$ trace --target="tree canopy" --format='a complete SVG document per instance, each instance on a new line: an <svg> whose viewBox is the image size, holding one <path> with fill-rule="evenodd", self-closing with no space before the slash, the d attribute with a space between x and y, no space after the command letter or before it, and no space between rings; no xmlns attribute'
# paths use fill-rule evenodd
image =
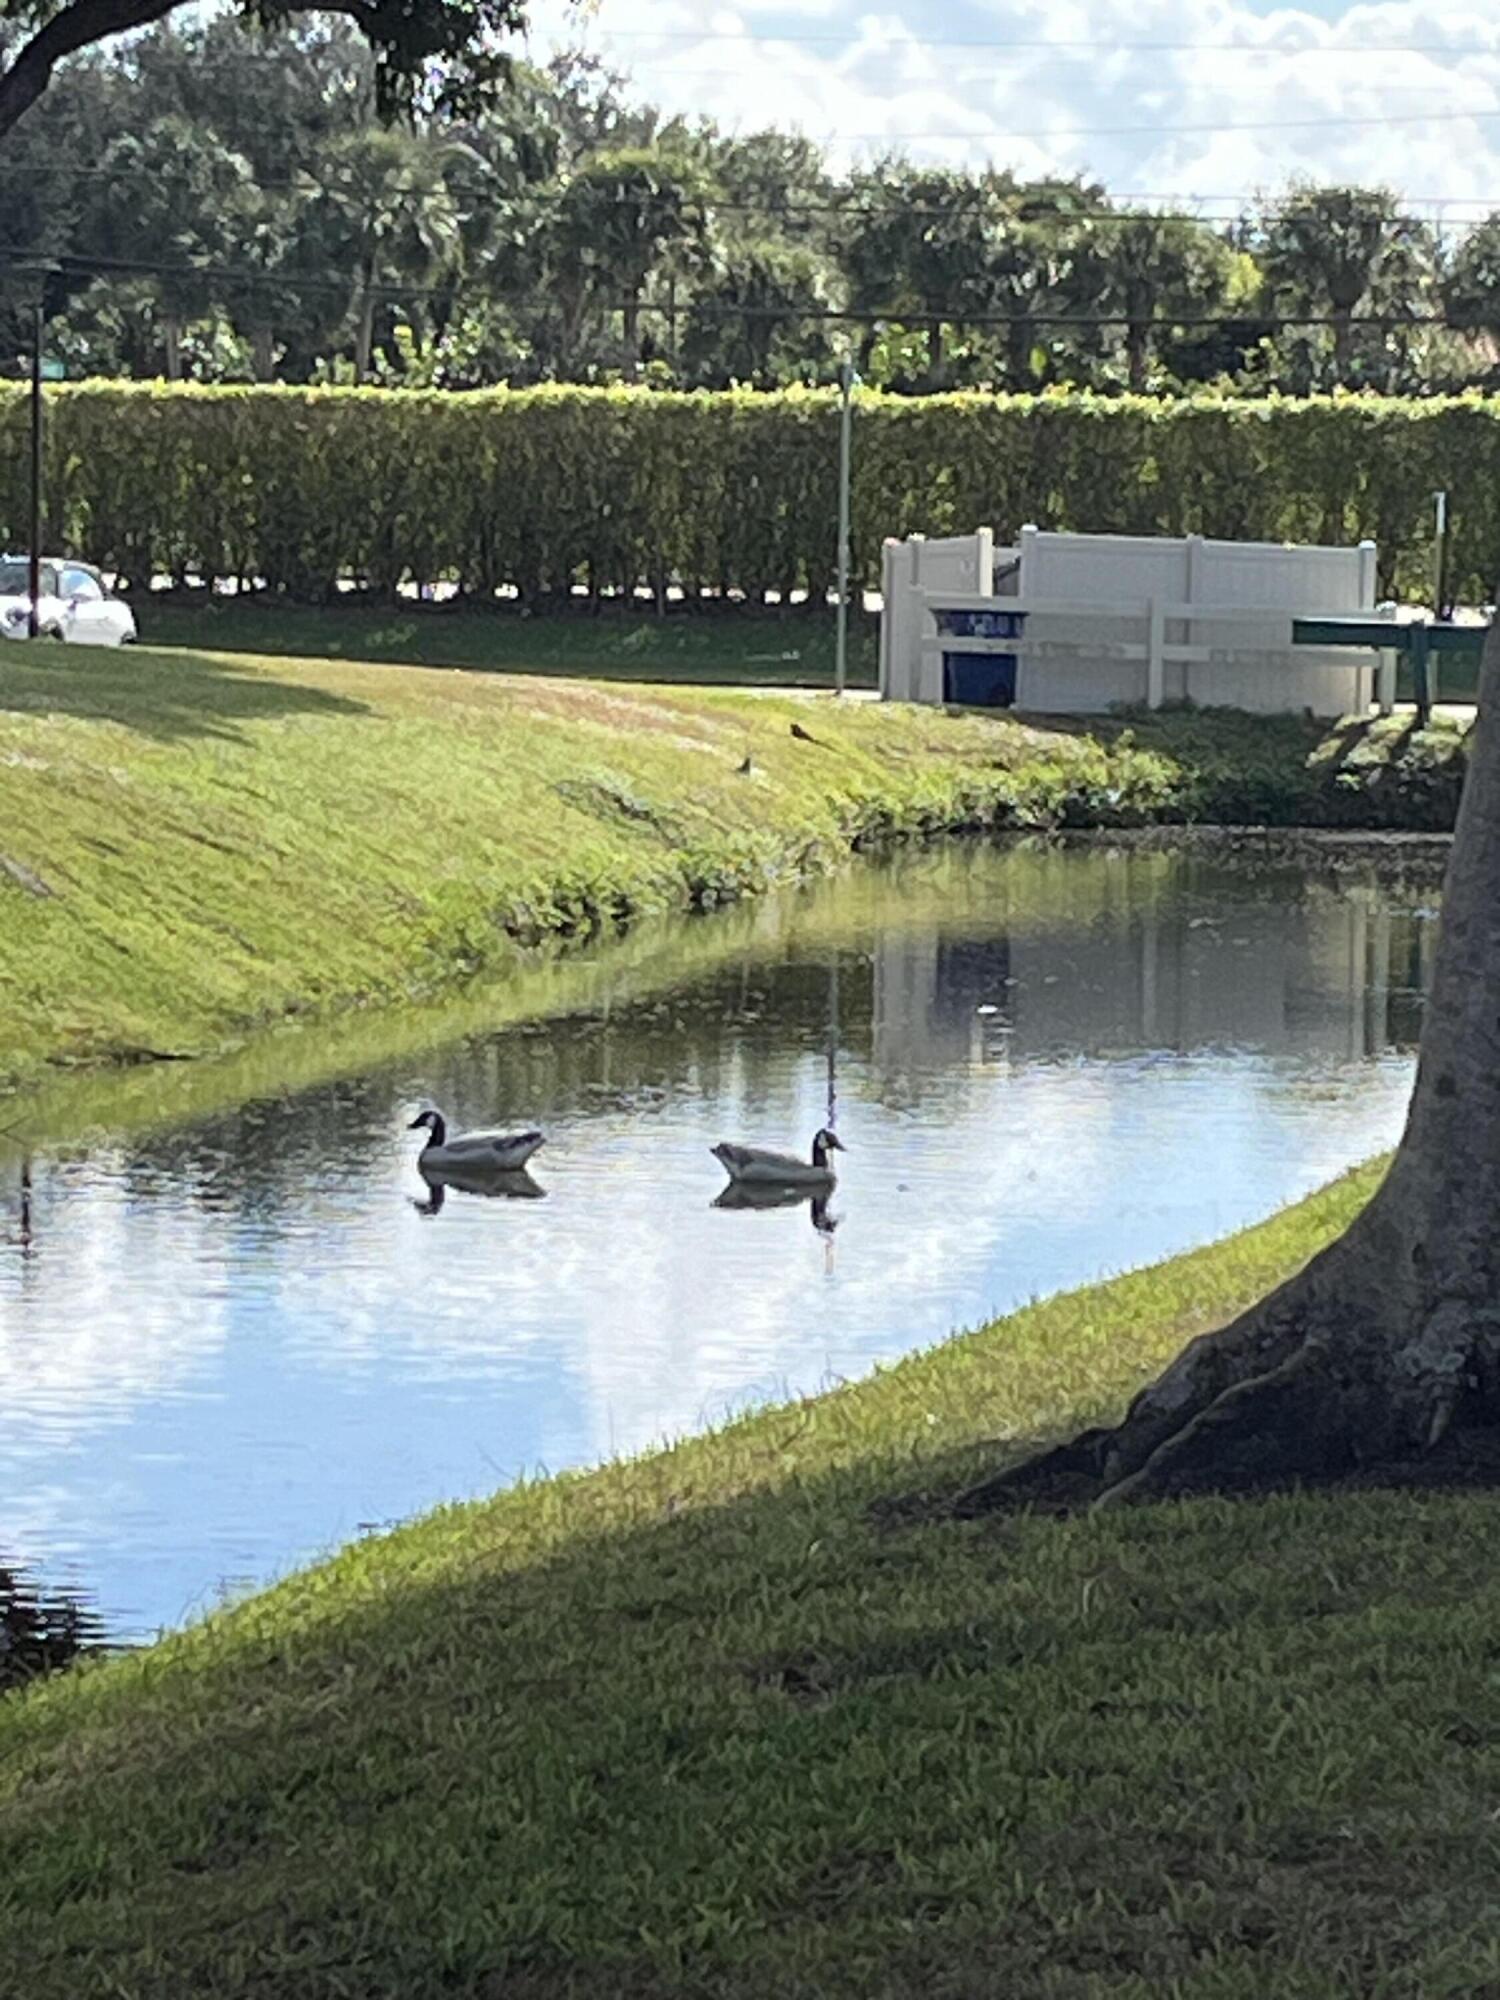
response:
<svg viewBox="0 0 1500 2000"><path fill-rule="evenodd" d="M369 46L373 59L376 100L384 111L424 107L467 115L490 100L510 69L504 41L526 24L523 0L239 0L243 20L269 29L313 14L345 18ZM0 0L0 18L10 30L0 48L0 140L6 136L47 91L59 62L112 38L162 21L188 0L19 0Z"/></svg>
<svg viewBox="0 0 1500 2000"><path fill-rule="evenodd" d="M1500 356L1500 219L1446 241L1384 189L1294 187L1213 221L1121 203L1087 178L937 167L894 155L841 172L808 137L774 130L724 134L708 119L667 118L596 56L572 52L540 64L506 57L502 30L521 21L523 0L461 8L452 0L405 0L390 15L286 6L159 20L72 54L66 77L0 139L0 257L11 265L50 262L50 341L71 374L459 387L499 382L653 380L689 388L829 381L852 353L868 379L905 394L947 388L1303 392L1348 387L1415 396L1492 383ZM75 10L21 12L0 0L0 92L40 33ZM15 367L30 342L23 317L0 287L0 370Z"/></svg>

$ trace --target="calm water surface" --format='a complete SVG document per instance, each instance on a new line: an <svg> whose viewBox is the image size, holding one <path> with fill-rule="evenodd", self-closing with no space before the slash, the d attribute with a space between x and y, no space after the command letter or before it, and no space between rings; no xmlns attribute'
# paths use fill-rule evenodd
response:
<svg viewBox="0 0 1500 2000"><path fill-rule="evenodd" d="M587 1009L449 1045L334 1085L256 1102L167 1134L34 1158L25 1214L16 1153L0 1154L0 1553L91 1594L117 1637L146 1635L359 1533L442 1499L487 1491L522 1471L585 1464L847 1376L1037 1295L1208 1240L1268 1212L1395 1140L1405 1108L1436 905L1431 895L1139 852L978 850L868 867L782 902L660 934L655 991L613 993L596 965ZM404 1124L431 1100L461 1126L521 1120L547 1128L530 1199L452 1194L432 1213ZM821 1230L807 1205L749 1214L715 1207L723 1179L707 1148L720 1137L804 1147L826 1114L830 1083L848 1156Z"/></svg>

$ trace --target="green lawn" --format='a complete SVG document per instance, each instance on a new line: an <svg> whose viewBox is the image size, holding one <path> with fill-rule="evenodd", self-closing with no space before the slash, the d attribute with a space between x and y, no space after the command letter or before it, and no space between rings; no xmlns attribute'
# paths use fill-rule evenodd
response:
<svg viewBox="0 0 1500 2000"><path fill-rule="evenodd" d="M32 1085L65 1065L142 1062L219 1050L264 1025L437 993L511 961L517 942L605 929L650 911L701 908L831 866L864 841L961 829L1117 825L1186 820L1405 826L1450 825L1462 763L1457 732L1186 713L1084 727L785 694L509 676L189 651L100 654L7 642L0 661L0 1086Z"/></svg>
<svg viewBox="0 0 1500 2000"><path fill-rule="evenodd" d="M1166 1506L1061 1522L1024 1518L962 1526L885 1509L892 1496L951 1491L1025 1442L1107 1414L1187 1336L1258 1294L1341 1227L1375 1185L1366 1170L1244 1236L1137 1276L1047 1302L835 1394L753 1418L669 1452L435 1513L131 1659L61 1678L0 1702L0 1989L42 2000L294 1994L301 2000L617 1995L666 2000L982 2000L1312 2000L1312 1996L1481 1996L1500 1983L1493 1886L1500 1787L1500 1587L1489 1559L1499 1502L1491 1496L1366 1494Z"/></svg>
<svg viewBox="0 0 1500 2000"><path fill-rule="evenodd" d="M195 593L148 594L134 604L143 640L154 646L201 648L288 657L324 658L508 672L692 684L833 687L836 619L832 610L686 612L678 606L659 619L649 605L606 603L594 614L582 602L574 613L533 616L505 606L488 610L408 603L371 606L356 602L309 608L259 596L213 598ZM848 682L851 687L875 686L879 620L860 611L851 617Z"/></svg>

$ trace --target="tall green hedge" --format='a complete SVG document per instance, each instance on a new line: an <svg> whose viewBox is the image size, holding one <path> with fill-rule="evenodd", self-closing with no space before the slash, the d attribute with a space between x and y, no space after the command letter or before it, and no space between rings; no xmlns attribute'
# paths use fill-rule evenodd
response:
<svg viewBox="0 0 1500 2000"><path fill-rule="evenodd" d="M254 580L301 597L325 596L344 577L381 589L450 577L477 594L512 585L529 598L582 582L605 591L662 582L760 592L827 585L834 570L837 415L823 392L689 394L565 387L463 394L79 384L48 392L47 495L49 538L137 581L156 574ZM1025 522L1077 530L1379 543L1383 590L1425 594L1434 489L1450 491L1452 582L1465 598L1491 597L1500 567L1500 402L1478 397L1413 403L1367 398L1241 401L960 395L914 399L863 397L856 420L854 520L857 564L874 581L882 536L959 532L989 522L1003 537ZM18 547L26 529L26 400L15 388L0 391L0 546Z"/></svg>

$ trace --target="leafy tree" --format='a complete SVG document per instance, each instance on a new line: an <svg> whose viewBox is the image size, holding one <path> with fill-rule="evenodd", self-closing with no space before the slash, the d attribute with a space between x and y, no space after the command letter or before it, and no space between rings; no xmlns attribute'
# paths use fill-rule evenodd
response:
<svg viewBox="0 0 1500 2000"><path fill-rule="evenodd" d="M1231 253L1207 228L1191 221L1122 212L1118 219L1106 217L1097 229L1087 267L1095 279L1095 306L1104 316L1117 316L1123 325L1127 382L1132 391L1141 392L1147 387L1154 327L1164 323L1169 325L1195 313L1223 311L1227 301L1232 268Z"/></svg>
<svg viewBox="0 0 1500 2000"><path fill-rule="evenodd" d="M1489 364L1492 368L1500 354L1500 212L1494 212L1462 240L1442 279L1442 301L1450 326L1483 337Z"/></svg>
<svg viewBox="0 0 1500 2000"><path fill-rule="evenodd" d="M821 315L837 303L832 271L824 258L808 245L761 237L719 243L709 275L697 284L682 345L682 367L688 379L699 386L722 387L737 383L769 388L829 372L833 356L827 321L798 315Z"/></svg>
<svg viewBox="0 0 1500 2000"><path fill-rule="evenodd" d="M944 327L959 324L985 307L987 286L989 202L984 187L971 176L948 170L916 167L904 161L888 161L854 178L849 193L844 234L844 261L854 309L902 319L923 318L928 324L928 382L940 387L945 376Z"/></svg>
<svg viewBox="0 0 1500 2000"><path fill-rule="evenodd" d="M567 349L575 349L584 314L591 303L621 306L624 346L632 362L641 358L640 310L647 281L669 259L676 271L693 266L702 255L707 235L706 189L694 164L670 152L646 147L600 153L571 177L561 191L546 233L548 262L563 299Z"/></svg>
<svg viewBox="0 0 1500 2000"><path fill-rule="evenodd" d="M222 291L222 266L234 249L232 218L250 183L249 165L198 126L175 114L150 123L139 135L123 131L108 146L100 163L98 221L126 276L135 268L147 277L158 303L165 375L177 381L182 375L182 335L187 322L208 313Z"/></svg>
<svg viewBox="0 0 1500 2000"><path fill-rule="evenodd" d="M1330 317L1333 331L1331 357L1335 381L1347 385L1355 380L1357 323L1361 316L1412 318L1431 301L1437 250L1430 228L1401 214L1396 197L1387 190L1346 187L1302 188L1262 220L1258 257L1273 304L1291 316Z"/></svg>
<svg viewBox="0 0 1500 2000"><path fill-rule="evenodd" d="M1091 215L1105 199L1104 190L1075 181L1018 182L1008 174L990 176L983 291L986 308L1005 321L1003 332L1004 375L1008 386L1017 391L1032 389L1050 370L1051 358L1079 345L1075 331L1048 324L1048 313L1072 316L1090 309L1096 282L1089 263Z"/></svg>
<svg viewBox="0 0 1500 2000"><path fill-rule="evenodd" d="M307 19L261 34L247 32L237 16L224 13L188 26L169 19L118 51L117 68L139 99L155 107L154 116L174 114L206 130L248 162L258 183L283 191L290 176L311 169L324 148L339 136L366 129L376 122L375 65L368 43L346 22Z"/></svg>
<svg viewBox="0 0 1500 2000"><path fill-rule="evenodd" d="M397 129L371 129L335 142L323 156L320 190L307 204L303 236L326 243L336 264L353 271L352 307L354 380L362 381L369 375L379 306L387 292L413 294L455 273L463 250L460 217L447 177L461 151L455 142L440 141Z"/></svg>
<svg viewBox="0 0 1500 2000"><path fill-rule="evenodd" d="M742 237L764 231L788 239L827 241L834 209L835 188L821 147L804 136L770 130L710 143L709 166L720 197L725 226L731 237Z"/></svg>
<svg viewBox="0 0 1500 2000"><path fill-rule="evenodd" d="M271 29L313 14L347 18L365 39L373 55L376 101L382 111L428 107L470 114L492 98L508 75L508 60L500 43L526 25L523 0L237 0L242 19ZM19 30L0 53L0 140L44 95L60 62L116 35L158 23L189 0L32 0L0 0L4 17Z"/></svg>

